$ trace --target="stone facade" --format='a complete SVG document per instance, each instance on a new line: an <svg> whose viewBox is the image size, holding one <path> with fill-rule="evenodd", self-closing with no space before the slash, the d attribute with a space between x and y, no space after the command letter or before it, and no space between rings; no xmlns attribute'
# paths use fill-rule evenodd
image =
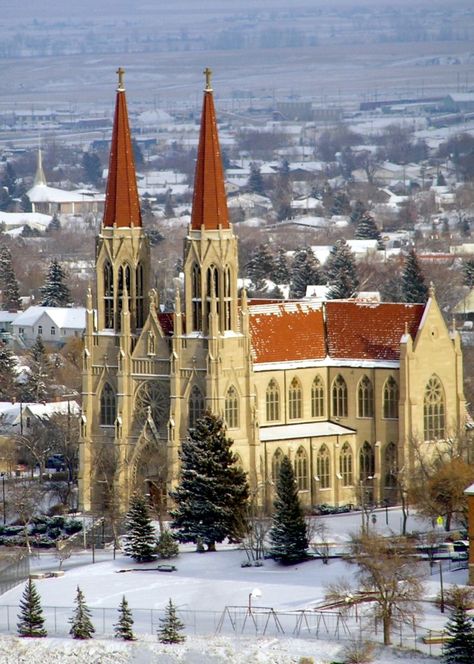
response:
<svg viewBox="0 0 474 664"><path fill-rule="evenodd" d="M259 500L269 505L282 456L287 454L294 463L301 499L305 505L396 501L398 472L414 469L414 441L428 454L433 441L464 425L465 406L462 387L462 356L458 334L446 326L432 290L427 305L371 304L356 301L251 303L244 292L237 294L238 246L228 218L212 92L209 81L205 89L192 218L184 249L184 295L177 292L173 314L161 313L156 292L147 290L150 271L148 245L141 223L123 86L119 85L104 221L97 244L97 303L88 298L83 380L83 405L80 459L80 507L92 511L105 501L104 489L111 490L121 509L125 509L131 492L136 488L162 495L178 480L180 443L201 413L208 409L224 418L239 459Z"/></svg>

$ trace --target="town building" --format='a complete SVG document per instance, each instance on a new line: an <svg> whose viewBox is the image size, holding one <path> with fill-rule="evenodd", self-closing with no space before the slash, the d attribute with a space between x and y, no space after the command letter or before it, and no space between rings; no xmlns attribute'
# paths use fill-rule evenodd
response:
<svg viewBox="0 0 474 664"><path fill-rule="evenodd" d="M400 304L346 300L315 303L301 301L249 302L245 289L238 291L238 242L229 221L210 74L206 76L191 220L184 246L184 293L176 292L174 313L162 313L156 292L148 289L151 268L148 245L141 219L122 70L119 75L104 216L97 242L96 264L97 302L88 294L85 339L80 454L80 501L82 509L93 510L112 497L103 495L113 479L114 498L124 509L134 489L162 494L178 481L180 444L206 408L224 419L239 462L247 473L252 490L261 502L269 505L284 454L293 462L301 500L305 506L396 500L399 472L408 478L416 463L415 443L422 454L429 454L434 440L440 440L464 425L465 407L462 384L462 355L459 334L444 323L433 288L427 304Z"/></svg>

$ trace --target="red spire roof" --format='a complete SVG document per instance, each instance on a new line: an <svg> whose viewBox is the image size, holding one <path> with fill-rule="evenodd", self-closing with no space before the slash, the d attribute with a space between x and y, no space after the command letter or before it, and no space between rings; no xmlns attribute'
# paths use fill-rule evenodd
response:
<svg viewBox="0 0 474 664"><path fill-rule="evenodd" d="M120 67L117 72L119 76L112 136L103 225L105 227L138 227L142 226L140 206L139 202L133 153L128 118L125 90L123 83L124 70Z"/></svg>
<svg viewBox="0 0 474 664"><path fill-rule="evenodd" d="M210 84L211 70L205 69L206 85L204 95L200 135L195 176L191 228L198 231L203 227L209 230L224 229L229 228L228 214L223 172L212 91Z"/></svg>

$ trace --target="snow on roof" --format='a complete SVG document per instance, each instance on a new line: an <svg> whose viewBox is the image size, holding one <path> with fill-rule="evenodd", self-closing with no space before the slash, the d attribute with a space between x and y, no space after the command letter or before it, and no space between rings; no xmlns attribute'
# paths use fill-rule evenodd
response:
<svg viewBox="0 0 474 664"><path fill-rule="evenodd" d="M69 191L51 187L42 184L38 184L28 190L26 194L32 203L55 202L82 202L94 196L89 193L87 197L86 197L85 193L77 191Z"/></svg>
<svg viewBox="0 0 474 664"><path fill-rule="evenodd" d="M0 211L0 223L4 223L6 227L13 226L22 226L26 224L31 225L38 225L45 228L50 222L53 216L36 212L6 212Z"/></svg>
<svg viewBox="0 0 474 664"><path fill-rule="evenodd" d="M86 313L86 309L82 307L51 307L31 306L25 311L18 315L12 323L16 326L21 326L25 327L35 325L38 320L46 313L52 321L58 328L77 329L85 329Z"/></svg>
<svg viewBox="0 0 474 664"><path fill-rule="evenodd" d="M261 427L259 435L261 441L265 441L282 440L342 435L352 435L356 433L355 430L327 421L325 422L314 422L302 424L284 425L279 426Z"/></svg>

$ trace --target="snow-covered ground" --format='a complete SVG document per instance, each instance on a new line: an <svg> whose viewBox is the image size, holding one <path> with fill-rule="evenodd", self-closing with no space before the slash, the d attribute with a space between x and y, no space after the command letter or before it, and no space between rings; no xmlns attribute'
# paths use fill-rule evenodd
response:
<svg viewBox="0 0 474 664"><path fill-rule="evenodd" d="M109 552L102 552L94 565L90 560L90 552L79 553L65 563L65 576L58 578L45 578L37 581L49 634L60 637L30 641L8 636L0 638L0 662L98 662L105 664L109 662L167 662L214 662L298 662L300 657L309 656L318 664L341 660L342 649L350 638L375 638L372 622L357 622L354 614L343 624L338 625L336 615L328 616L316 635L316 619L313 613L298 634L293 635L299 611L312 608L323 600L328 584L343 577L353 581L354 568L340 560L331 560L327 566L317 559L291 567L283 567L268 559L262 567L240 568L246 554L232 546L221 545L216 553L196 554L191 547L183 547L179 557L173 561L178 570L169 574L156 572L156 562L140 566L118 553L115 562ZM66 637L77 584L82 588L92 613L97 636L91 643L77 643ZM163 646L157 643L156 632L165 605L171 596L185 624L188 638L184 646ZM128 645L112 640L113 624L117 619L117 607L124 594L133 610L138 643ZM424 602L424 615L419 615L417 641L409 629L402 636L404 646L427 649L419 640L426 629L442 629L446 619L430 602ZM0 631L12 634L15 628L23 584L0 596ZM325 517L331 541L341 541L360 528L360 513ZM375 528L382 532L400 532L400 514L399 510L389 510L387 526L385 511L378 512ZM405 661L415 656L408 652L380 648L375 661L385 664ZM430 577L428 563L424 563L426 599L434 598L439 589L439 574ZM275 622L270 620L267 633L262 636L268 613L262 614L264 606L278 610L285 633L278 635ZM445 584L466 582L467 570L450 571L446 560L443 571ZM262 596L251 599L259 631L258 637L250 620L243 624L250 594L258 587ZM57 569L58 563L51 554L43 554L33 562L34 570ZM238 622L235 633L227 615L220 632L215 634L226 606L242 607L231 612ZM410 529L421 530L424 524L411 520ZM434 661L426 655L415 655L420 663ZM394 643L399 645L399 634L394 634ZM341 640L336 639L338 626ZM433 654L440 652L435 645Z"/></svg>

